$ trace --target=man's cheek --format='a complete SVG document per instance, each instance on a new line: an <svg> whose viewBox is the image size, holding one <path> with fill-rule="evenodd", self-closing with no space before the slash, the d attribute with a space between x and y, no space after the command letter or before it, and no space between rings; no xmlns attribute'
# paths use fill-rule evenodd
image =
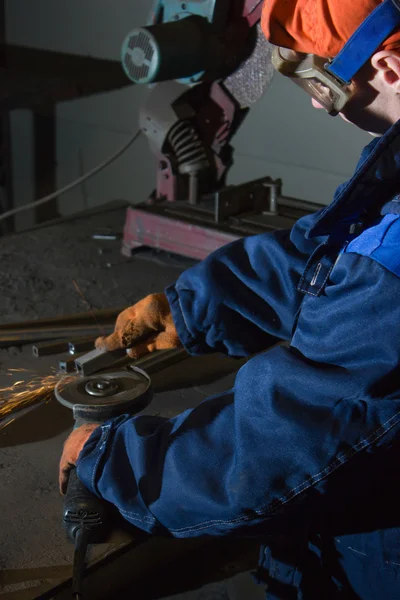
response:
<svg viewBox="0 0 400 600"><path fill-rule="evenodd" d="M311 99L312 105L313 107L317 109L324 109L324 108L318 101L313 98Z"/></svg>

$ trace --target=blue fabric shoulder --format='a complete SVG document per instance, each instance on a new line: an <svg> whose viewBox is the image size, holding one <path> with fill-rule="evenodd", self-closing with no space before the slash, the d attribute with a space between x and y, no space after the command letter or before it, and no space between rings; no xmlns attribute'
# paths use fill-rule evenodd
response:
<svg viewBox="0 0 400 600"><path fill-rule="evenodd" d="M371 227L363 232L346 247L345 252L350 253L356 253L371 258L399 277L400 277L400 215L392 214L386 214L377 225Z"/></svg>

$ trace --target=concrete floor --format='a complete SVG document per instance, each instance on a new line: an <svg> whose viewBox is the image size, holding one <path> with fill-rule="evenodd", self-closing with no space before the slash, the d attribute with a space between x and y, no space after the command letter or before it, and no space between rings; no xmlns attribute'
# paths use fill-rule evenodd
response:
<svg viewBox="0 0 400 600"><path fill-rule="evenodd" d="M77 281L83 293L96 308L118 307L131 304L148 293L162 290L177 278L188 262L163 255L139 255L127 261L120 254L120 241L100 243L92 239L92 234L104 230L122 231L124 210L115 210L0 240L0 259L2 266L0 274L0 313L2 322L48 317L83 311L87 308L72 286L72 279ZM64 534L61 524L62 503L57 488L57 467L62 445L73 424L69 411L54 401L36 408L0 430L0 590L1 600L29 600L39 597L54 585L68 579L71 573L72 549ZM171 416L197 404L206 397L230 387L241 363L224 357L191 359L190 369L169 368L159 377L153 377L156 395L147 412ZM172 579L168 587L166 574L165 600L257 600L265 595L248 574L238 574L256 567L256 544L239 553L232 571L222 569L212 577L203 572L201 579L187 577L187 590L176 587ZM19 374L10 375L9 368L31 369L35 374L47 375L58 363L60 356L34 359L30 347L14 348L0 351L0 388L11 383ZM94 547L91 559L97 559L121 547L128 534L124 532L111 543ZM158 589L153 598L163 597Z"/></svg>
<svg viewBox="0 0 400 600"><path fill-rule="evenodd" d="M265 591L263 587L256 585L250 573L241 573L229 579L203 586L200 589L171 596L164 597L163 600L265 600Z"/></svg>

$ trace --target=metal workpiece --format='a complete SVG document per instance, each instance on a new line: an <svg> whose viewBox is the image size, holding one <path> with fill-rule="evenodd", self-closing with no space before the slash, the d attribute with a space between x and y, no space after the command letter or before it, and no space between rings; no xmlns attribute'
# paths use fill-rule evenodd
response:
<svg viewBox="0 0 400 600"><path fill-rule="evenodd" d="M273 215L279 215L279 206L278 208L279 197L281 196L282 182L280 179L276 180L269 180L269 178L265 178L267 180L262 183L263 187L268 190L268 208L263 212Z"/></svg>
<svg viewBox="0 0 400 600"><path fill-rule="evenodd" d="M281 192L282 181L278 179L274 180L268 176L238 185L226 187L214 194L214 222L220 224L228 221L230 217L240 217L245 214L253 213L258 214L265 214L278 215L278 204Z"/></svg>
<svg viewBox="0 0 400 600"><path fill-rule="evenodd" d="M116 350L111 352L101 349L95 349L83 355L75 360L75 368L78 373L84 377L89 376L96 372L111 366L120 359L126 356L126 349Z"/></svg>
<svg viewBox="0 0 400 600"><path fill-rule="evenodd" d="M189 355L184 348L175 348L177 349L161 350L147 354L128 365L128 368L134 368L138 367L147 373L152 374L162 370L163 369L189 358Z"/></svg>
<svg viewBox="0 0 400 600"><path fill-rule="evenodd" d="M94 344L96 337L90 336L92 337L85 337L69 342L67 351L72 355L76 355L80 353L86 352L94 349Z"/></svg>
<svg viewBox="0 0 400 600"><path fill-rule="evenodd" d="M113 331L115 320L123 309L101 309L46 319L0 324L0 347L7 347L11 345L34 344L37 349L33 349L34 356L44 356L69 351L68 342L66 347L46 345L54 340L53 344L58 344L61 339L70 341L90 337L96 338L100 335L107 335ZM40 346L34 342L43 342Z"/></svg>
<svg viewBox="0 0 400 600"><path fill-rule="evenodd" d="M78 354L80 355L74 355L69 358L65 359L59 361L58 367L58 371L62 374L72 373L76 371L76 367L75 362L82 354Z"/></svg>
<svg viewBox="0 0 400 600"><path fill-rule="evenodd" d="M74 339L70 337L66 339L57 340L53 342L41 342L32 346L32 352L35 357L39 357L65 353L67 352L76 356L80 353L88 351L94 348L94 342L97 336L93 335L89 337L85 336Z"/></svg>
<svg viewBox="0 0 400 600"><path fill-rule="evenodd" d="M98 324L83 324L81 325L76 325L56 327L30 327L26 329L18 329L14 328L6 329L0 329L0 348L15 345L15 346L43 341L58 340L62 338L66 338L73 339L77 337L90 336L109 335L114 329L114 325L101 325L101 333Z"/></svg>
<svg viewBox="0 0 400 600"><path fill-rule="evenodd" d="M134 360L127 355L126 350L119 350L112 352L96 349L88 353L82 353L78 355L73 355L69 358L59 362L59 372L64 373L69 373L76 372L84 377L88 376L110 367L117 369L132 368L138 367L150 374L157 372L190 357L184 348L177 348L176 349L162 350L147 354L138 359Z"/></svg>
<svg viewBox="0 0 400 600"><path fill-rule="evenodd" d="M323 205L316 204L316 203L287 196L282 195L278 198L280 209L290 208L302 211L306 213L313 213L322 208L323 208Z"/></svg>
<svg viewBox="0 0 400 600"><path fill-rule="evenodd" d="M122 311L128 307L124 307L108 309L95 309L80 313L69 314L58 317L34 320L0 324L0 332L12 330L26 330L66 328L74 326L79 326L84 327L94 325L94 318L101 323L109 323L115 320Z"/></svg>
<svg viewBox="0 0 400 600"><path fill-rule="evenodd" d="M69 351L69 341L64 339L52 342L48 342L38 343L32 346L32 350L33 356L38 357L47 356L55 354L61 354Z"/></svg>
<svg viewBox="0 0 400 600"><path fill-rule="evenodd" d="M92 235L92 239L94 240L107 241L115 241L119 239L121 237L120 234L106 233L97 233Z"/></svg>

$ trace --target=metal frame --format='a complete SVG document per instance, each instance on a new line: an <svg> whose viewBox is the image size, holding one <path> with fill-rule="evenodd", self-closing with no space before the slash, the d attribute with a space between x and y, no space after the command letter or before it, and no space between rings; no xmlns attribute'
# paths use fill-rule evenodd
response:
<svg viewBox="0 0 400 600"><path fill-rule="evenodd" d="M317 204L283 196L281 192L282 184L281 180L274 180L269 177L264 178L235 186L228 186L201 198L198 204L194 206L185 201L177 202L166 201L152 205L144 203L134 207L128 207L125 222L122 251L125 256L131 256L132 252L143 246L167 251L202 261L212 252L225 245L242 237L279 229L291 228L300 217L318 210L321 206Z"/></svg>

